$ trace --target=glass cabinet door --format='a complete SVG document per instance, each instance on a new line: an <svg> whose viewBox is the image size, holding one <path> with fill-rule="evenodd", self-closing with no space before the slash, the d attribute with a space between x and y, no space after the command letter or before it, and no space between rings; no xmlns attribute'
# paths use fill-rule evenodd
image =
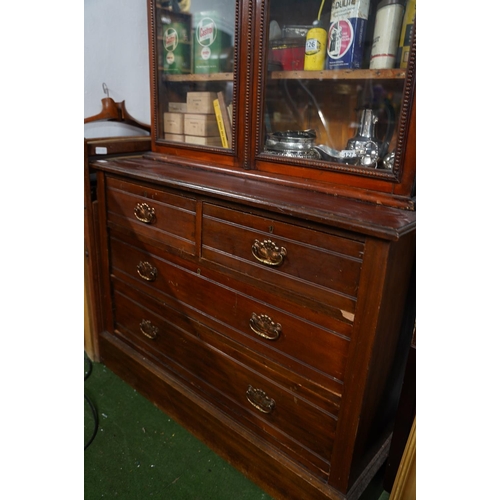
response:
<svg viewBox="0 0 500 500"><path fill-rule="evenodd" d="M311 165L321 169L338 169L347 166L366 174L373 171L392 173L399 135L405 124L401 120L405 98L406 71L415 15L415 0L269 0L267 15L267 67L265 71L264 110L260 149L260 156L275 162L283 160L292 163L298 159L306 166Z"/></svg>
<svg viewBox="0 0 500 500"><path fill-rule="evenodd" d="M231 149L233 145L233 123L235 16L235 0L162 0L155 3L154 30L155 43L157 103L156 133L157 143L176 146L183 144L190 147L210 147Z"/></svg>

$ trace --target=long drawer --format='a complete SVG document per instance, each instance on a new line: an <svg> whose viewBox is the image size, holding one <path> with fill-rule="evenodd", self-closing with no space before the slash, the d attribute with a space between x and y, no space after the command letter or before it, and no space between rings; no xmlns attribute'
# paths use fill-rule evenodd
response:
<svg viewBox="0 0 500 500"><path fill-rule="evenodd" d="M352 319L354 315L364 248L363 242L286 223L268 218L245 213L219 206L205 203L203 207L202 238L202 258L222 266L245 277L272 285L321 302L327 302L342 311L344 317Z"/></svg>
<svg viewBox="0 0 500 500"><path fill-rule="evenodd" d="M217 273L205 271L193 272L176 265L156 255L154 247L143 243L139 247L111 237L111 253L112 273L148 294L170 304L191 316L289 369L311 379L337 393L341 392L345 366L350 342L344 334L326 328L317 321L347 330L346 325L312 311L302 310L299 317L293 303L267 293L247 288L244 292L238 289L239 283L226 277L223 284L217 281ZM257 298L248 293L252 290L260 294ZM327 375L322 377L319 371Z"/></svg>
<svg viewBox="0 0 500 500"><path fill-rule="evenodd" d="M189 319L176 309L172 309L114 279L114 298L116 313L116 328L115 333L153 360L157 360L181 377L195 390L237 418L241 422L298 461L320 474L327 473L335 435L337 406L333 400L326 402L313 393L308 393L307 397L293 389L300 386L300 381L295 377L282 376L264 364L258 364L206 326Z"/></svg>
<svg viewBox="0 0 500 500"><path fill-rule="evenodd" d="M112 178L108 178L106 191L108 216L108 226L117 227L158 242L163 245L175 248L190 255L195 254L196 200L194 199Z"/></svg>

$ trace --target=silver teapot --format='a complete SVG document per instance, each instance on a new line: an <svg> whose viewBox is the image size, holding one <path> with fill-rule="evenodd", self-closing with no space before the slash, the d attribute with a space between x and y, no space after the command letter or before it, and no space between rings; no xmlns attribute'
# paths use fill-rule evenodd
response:
<svg viewBox="0 0 500 500"><path fill-rule="evenodd" d="M390 104L386 103L388 122L387 130L384 139L380 140L376 137L375 126L378 122L378 118L373 109L367 108L362 109L356 135L347 141L346 149L338 151L323 145L314 146L320 154L323 160L338 161L348 164L357 166L372 167L376 168L378 162L386 157L388 150L394 131L394 110Z"/></svg>
<svg viewBox="0 0 500 500"><path fill-rule="evenodd" d="M353 150L359 152L354 158L353 164L361 166L375 166L381 156L380 152L382 144L377 139L375 133L375 126L378 121L378 118L372 109L362 109L361 117L357 132L355 136L347 141L347 150Z"/></svg>

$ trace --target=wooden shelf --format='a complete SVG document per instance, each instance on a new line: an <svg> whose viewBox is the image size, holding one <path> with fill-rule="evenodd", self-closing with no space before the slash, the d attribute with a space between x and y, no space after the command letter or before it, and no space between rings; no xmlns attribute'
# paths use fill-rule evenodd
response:
<svg viewBox="0 0 500 500"><path fill-rule="evenodd" d="M380 79L404 79L406 76L406 69L380 69L376 70L364 69L327 70L313 71L275 71L271 72L271 79L294 79L309 80L313 79L318 80L357 80Z"/></svg>
<svg viewBox="0 0 500 500"><path fill-rule="evenodd" d="M381 69L377 70L363 69L328 70L314 71L275 71L271 72L271 79L286 79L291 80L295 79L306 80L356 80L383 79L404 80L406 76L406 69ZM163 75L164 81L177 82L196 82L219 81L233 81L234 76L233 73L214 73L210 74L203 74Z"/></svg>
<svg viewBox="0 0 500 500"><path fill-rule="evenodd" d="M171 82L197 82L220 81L230 81L232 82L234 78L234 74L232 73L223 73L201 74L184 74L180 75L170 74L163 75L163 80ZM159 69L162 71L163 67Z"/></svg>

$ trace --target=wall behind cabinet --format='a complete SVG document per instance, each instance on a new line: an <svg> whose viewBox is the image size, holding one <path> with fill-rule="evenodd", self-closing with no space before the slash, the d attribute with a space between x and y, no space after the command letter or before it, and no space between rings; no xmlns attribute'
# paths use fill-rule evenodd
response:
<svg viewBox="0 0 500 500"><path fill-rule="evenodd" d="M99 113L101 109L101 100L106 96L101 85L105 82L109 90L109 96L117 102L125 101L126 108L133 117L144 123L150 124L148 37L147 0L84 0L84 116L88 117ZM143 131L123 124L104 122L95 122L85 125L84 134L86 138L126 135L148 135Z"/></svg>

